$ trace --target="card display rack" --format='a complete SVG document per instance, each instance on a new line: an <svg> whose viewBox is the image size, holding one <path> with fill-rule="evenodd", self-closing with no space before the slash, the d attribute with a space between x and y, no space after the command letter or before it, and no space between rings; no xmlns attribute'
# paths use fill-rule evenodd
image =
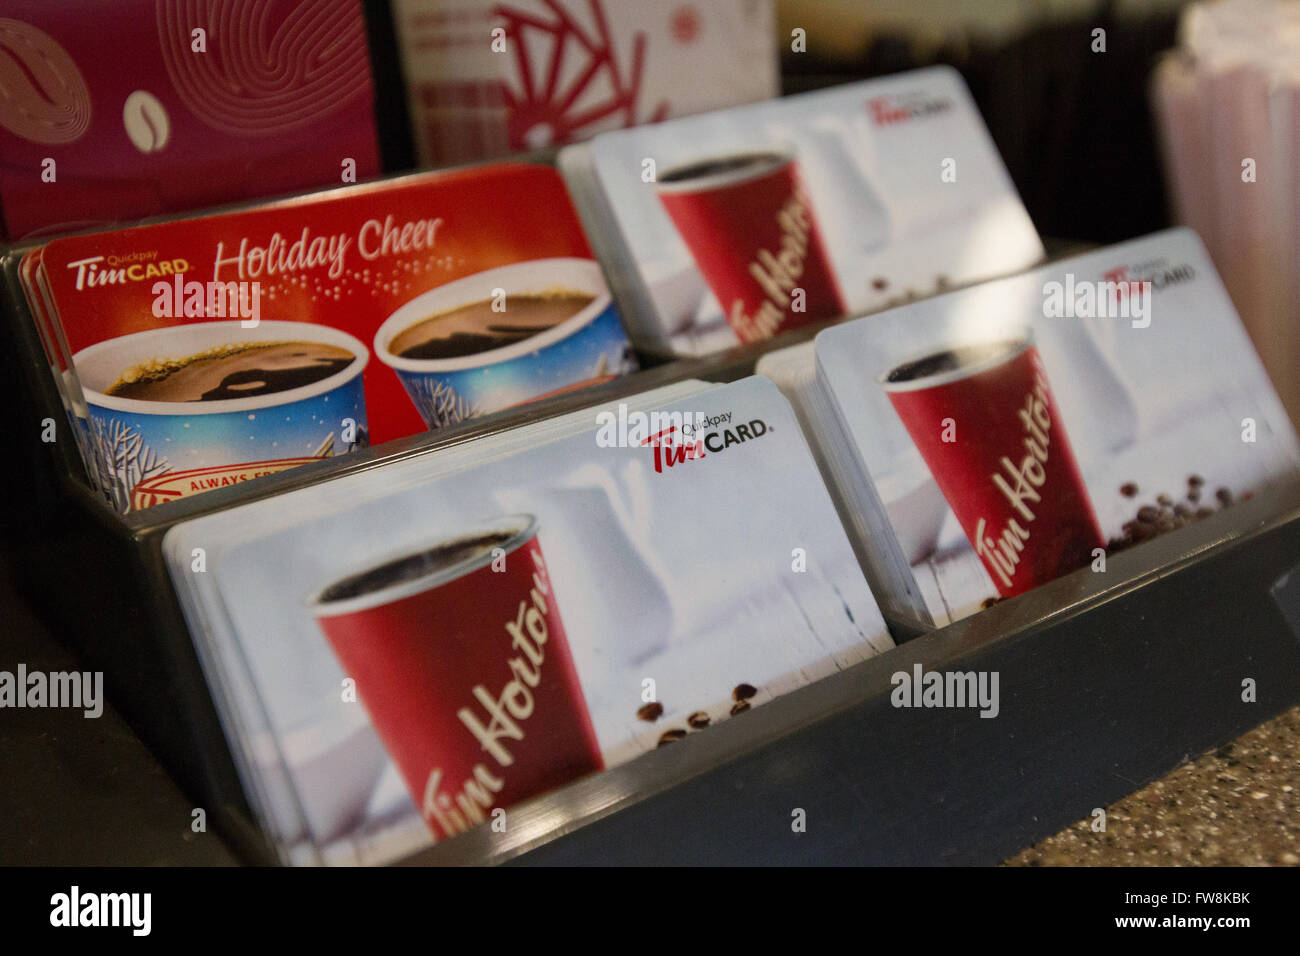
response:
<svg viewBox="0 0 1300 956"><path fill-rule="evenodd" d="M923 636L700 734L510 809L505 834L483 827L410 856L415 864L466 863L993 863L1169 771L1185 758L1232 738L1300 701L1300 489L1282 487L1112 557L1104 574L1081 571ZM177 522L317 482L368 470L550 415L581 409L681 379L728 381L749 375L761 354L812 337L816 326L712 357L653 365L622 380L122 516L91 492L72 440L22 449L33 460L20 477L31 510L15 535L13 569L27 596L88 667L103 670L110 699L247 862L276 861L249 808L160 553L162 536ZM4 345L27 405L19 414L67 420L17 282L17 254L4 257ZM894 707L895 673L922 670L997 673L1001 697L996 720L969 708Z"/></svg>

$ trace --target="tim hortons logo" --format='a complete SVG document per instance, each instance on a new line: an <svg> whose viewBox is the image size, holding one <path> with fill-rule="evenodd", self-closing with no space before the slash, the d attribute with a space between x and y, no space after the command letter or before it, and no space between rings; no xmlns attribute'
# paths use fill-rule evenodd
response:
<svg viewBox="0 0 1300 956"><path fill-rule="evenodd" d="M795 303L792 299L803 273L812 222L807 199L801 187L797 187L791 197L776 214L775 218L780 230L780 248L776 250L759 249L747 269L762 291L764 300L753 315L746 314L744 300L736 298L731 309L731 324L743 342L756 341L771 337L779 330L785 317Z"/></svg>
<svg viewBox="0 0 1300 956"><path fill-rule="evenodd" d="M1048 391L1045 372L1035 356L1035 383L1017 414L1023 433L1022 442L1026 452L1018 465L1005 455L1000 458L1001 471L990 474L990 479L1009 504L1013 513L998 532L991 532L983 516L978 520L975 533L975 549L988 569L1008 588L1011 584L1031 535L1029 526L1036 518L1035 507L1041 503L1041 489L1046 479L1045 466L1049 458L1051 418L1048 408Z"/></svg>
<svg viewBox="0 0 1300 956"><path fill-rule="evenodd" d="M532 691L540 684L549 630L546 616L548 612L549 580L540 550L529 549L535 568L532 578L533 586L526 597L520 600L513 617L505 619L503 626L517 654L504 662L511 675L495 695L482 684L475 684L471 692L481 711L472 706L459 708L457 716L481 748L501 771L511 767L516 759L507 743L523 741L525 737L524 723L534 714L535 700ZM446 836L458 834L485 820L506 781L484 762L479 762L454 796L441 792L442 768L434 768L427 779L422 802L424 818Z"/></svg>
<svg viewBox="0 0 1300 956"><path fill-rule="evenodd" d="M1191 264L1170 265L1166 259L1157 260L1132 266L1119 266L1103 272L1103 280L1117 284L1119 296L1123 296L1140 283L1149 282L1153 291L1159 291L1173 284L1193 280L1197 275Z"/></svg>
<svg viewBox="0 0 1300 956"><path fill-rule="evenodd" d="M764 436L770 429L760 418L747 423L708 432L701 437L697 429L690 439L679 442L677 427L671 427L644 440L641 444L650 446L653 450L654 471L661 474L665 468L671 468L691 460L706 458L707 452L720 453L731 447Z"/></svg>
<svg viewBox="0 0 1300 956"><path fill-rule="evenodd" d="M880 96L867 100L867 108L874 124L879 127L894 125L918 118L945 112L951 108L952 102L944 97L930 98L920 92L911 94Z"/></svg>

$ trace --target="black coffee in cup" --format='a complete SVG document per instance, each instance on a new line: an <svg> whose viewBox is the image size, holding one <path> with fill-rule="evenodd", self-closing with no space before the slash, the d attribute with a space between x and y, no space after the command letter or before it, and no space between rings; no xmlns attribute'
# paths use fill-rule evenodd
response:
<svg viewBox="0 0 1300 956"><path fill-rule="evenodd" d="M328 587L320 594L319 603L343 601L380 591L396 585L432 576L443 570L477 559L504 545L520 533L516 530L504 530L463 537L414 554L397 559L363 572L341 579Z"/></svg>
<svg viewBox="0 0 1300 956"><path fill-rule="evenodd" d="M506 297L504 311L493 310L493 300L486 299L439 313L421 320L394 336L388 350L401 358L426 360L457 358L504 347L536 335L563 322L585 309L596 298L591 294L567 290L548 294L513 294Z"/></svg>
<svg viewBox="0 0 1300 956"><path fill-rule="evenodd" d="M659 184L682 183L722 174L742 173L763 168L775 167L785 161L786 157L781 154L772 152L755 152L707 159L672 168L661 175L658 179Z"/></svg>
<svg viewBox="0 0 1300 956"><path fill-rule="evenodd" d="M884 382L894 384L923 379L983 363L1002 355L1009 354L1023 346L1022 342L1008 340L999 342L980 344L947 349L897 366L886 375Z"/></svg>
<svg viewBox="0 0 1300 956"><path fill-rule="evenodd" d="M179 360L160 360L139 365L125 371L104 393L119 398L164 402L206 402L251 397L287 391L316 383L344 369L356 359L351 351L326 343L291 341L275 342L235 343L219 347Z"/></svg>

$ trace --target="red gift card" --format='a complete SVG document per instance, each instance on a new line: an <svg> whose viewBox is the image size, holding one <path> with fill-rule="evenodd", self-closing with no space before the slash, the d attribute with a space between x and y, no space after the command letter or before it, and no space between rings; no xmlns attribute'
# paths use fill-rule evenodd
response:
<svg viewBox="0 0 1300 956"><path fill-rule="evenodd" d="M563 388L606 380L634 366L621 321L558 174L550 167L503 164L353 187L214 216L57 240L45 247L41 265L90 418L101 483L123 511L279 470L277 463L297 464L519 404Z"/></svg>

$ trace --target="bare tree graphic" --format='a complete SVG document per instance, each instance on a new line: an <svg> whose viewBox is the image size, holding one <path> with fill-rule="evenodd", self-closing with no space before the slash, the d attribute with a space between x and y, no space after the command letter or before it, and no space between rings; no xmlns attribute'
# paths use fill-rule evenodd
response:
<svg viewBox="0 0 1300 956"><path fill-rule="evenodd" d="M130 511L131 491L142 481L170 470L167 459L158 455L144 443L142 434L118 419L106 420L93 418L92 427L96 464L102 486L111 503L121 514Z"/></svg>
<svg viewBox="0 0 1300 956"><path fill-rule="evenodd" d="M433 429L453 425L472 417L478 413L473 404L457 394L452 387L441 382L424 378L414 380L411 385L414 400L429 428Z"/></svg>

